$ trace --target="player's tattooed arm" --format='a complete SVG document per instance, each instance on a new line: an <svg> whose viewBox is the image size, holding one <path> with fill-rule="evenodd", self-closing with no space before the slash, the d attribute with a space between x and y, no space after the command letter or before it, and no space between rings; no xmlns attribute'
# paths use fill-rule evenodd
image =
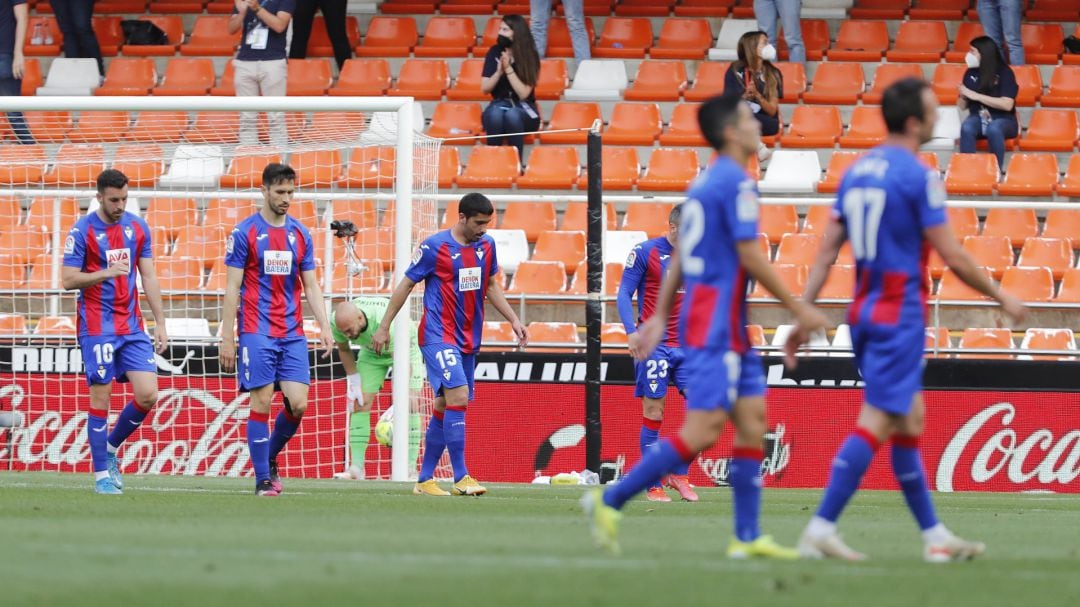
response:
<svg viewBox="0 0 1080 607"><path fill-rule="evenodd" d="M407 277L403 277L393 292L381 323L372 336L372 348L376 354L381 354L390 341L390 327L394 319L406 301L412 289L417 284Z"/></svg>

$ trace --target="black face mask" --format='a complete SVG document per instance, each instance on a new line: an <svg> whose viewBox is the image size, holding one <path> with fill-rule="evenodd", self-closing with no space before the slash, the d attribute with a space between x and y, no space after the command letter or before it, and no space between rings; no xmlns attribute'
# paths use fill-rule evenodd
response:
<svg viewBox="0 0 1080 607"><path fill-rule="evenodd" d="M501 49L506 49L512 47L512 41L510 38L500 34L497 38L496 45Z"/></svg>

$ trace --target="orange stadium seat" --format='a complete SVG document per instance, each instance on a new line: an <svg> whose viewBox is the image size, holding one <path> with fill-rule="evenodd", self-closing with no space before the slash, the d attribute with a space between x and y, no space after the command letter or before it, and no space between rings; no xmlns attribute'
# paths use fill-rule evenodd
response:
<svg viewBox="0 0 1080 607"><path fill-rule="evenodd" d="M980 230L980 224L976 209L971 207L946 207L946 214L947 218L954 235L962 240L965 236L974 236L979 234Z"/></svg>
<svg viewBox="0 0 1080 607"><path fill-rule="evenodd" d="M886 61L891 62L937 63L943 56L948 46L948 35L944 23L939 21L902 21L892 49L886 52Z"/></svg>
<svg viewBox="0 0 1080 607"><path fill-rule="evenodd" d="M228 31L229 16L197 16L191 34L188 39L180 48L180 54L184 56L233 56L240 41L242 33L239 29L231 35Z"/></svg>
<svg viewBox="0 0 1080 607"><path fill-rule="evenodd" d="M609 17L605 21L598 41L592 48L592 57L597 58L643 59L653 43L653 33L650 20L646 18Z"/></svg>
<svg viewBox="0 0 1080 607"><path fill-rule="evenodd" d="M482 336L482 342L486 345L491 342L499 342L516 343L516 337L509 322L501 321L485 321L483 325Z"/></svg>
<svg viewBox="0 0 1080 607"><path fill-rule="evenodd" d="M320 224L320 218L317 203L313 200L293 200L290 205L289 214L300 222L311 231L316 230Z"/></svg>
<svg viewBox="0 0 1080 607"><path fill-rule="evenodd" d="M419 44L414 47L413 52L416 57L465 57L470 49L475 45L477 38L475 25L471 17L433 17L428 20L423 37Z"/></svg>
<svg viewBox="0 0 1080 607"><path fill-rule="evenodd" d="M184 29L182 17L178 15L144 15L137 18L141 21L150 21L159 27L166 35L169 43L160 45L139 45L125 44L121 49L124 56L137 56L141 57L156 56L173 56L184 39Z"/></svg>
<svg viewBox="0 0 1080 607"><path fill-rule="evenodd" d="M235 96L235 85L234 87L235 71L234 60L230 59L225 64L224 70L220 77L218 85L212 88L210 92L211 96Z"/></svg>
<svg viewBox="0 0 1080 607"><path fill-rule="evenodd" d="M550 100L559 100L570 82L565 60L557 58L552 59L542 59L541 64L541 70L534 93L537 99Z"/></svg>
<svg viewBox="0 0 1080 607"><path fill-rule="evenodd" d="M838 139L841 148L870 148L879 144L886 138L887 130L880 106L856 106L853 110L848 131Z"/></svg>
<svg viewBox="0 0 1080 607"><path fill-rule="evenodd" d="M806 265L796 265L777 263L772 266L774 271L791 294L796 297L801 296L806 286L808 272ZM775 296L770 292L760 283L756 282L748 297L751 299L775 299Z"/></svg>
<svg viewBox="0 0 1080 607"><path fill-rule="evenodd" d="M978 195L988 195L992 194L997 184L999 172L996 156L986 153L969 154L953 153L945 177L946 191L951 194Z"/></svg>
<svg viewBox="0 0 1080 607"><path fill-rule="evenodd" d="M616 103L609 118L609 123L603 134L603 142L607 145L628 145L651 146L655 142L663 127L659 106L655 103L637 103L621 102Z"/></svg>
<svg viewBox="0 0 1080 607"><path fill-rule="evenodd" d="M34 330L34 335L53 336L66 336L75 337L77 329L74 317L68 316L41 316L36 324Z"/></svg>
<svg viewBox="0 0 1080 607"><path fill-rule="evenodd" d="M633 82L630 87L625 90L623 96L627 101L678 101L687 84L687 73L684 61L667 61L647 60L640 63Z"/></svg>
<svg viewBox="0 0 1080 607"><path fill-rule="evenodd" d="M175 143L180 141L188 126L188 113L181 111L172 112L141 112L136 118L134 123L125 136L125 140L131 142L146 142Z"/></svg>
<svg viewBox="0 0 1080 607"><path fill-rule="evenodd" d="M603 290L604 295L612 296L617 294L624 269L624 263L610 262L604 265ZM587 263L580 263L571 280L571 284L567 290L567 294L580 295L587 294Z"/></svg>
<svg viewBox="0 0 1080 607"><path fill-rule="evenodd" d="M471 151L468 163L461 175L457 179L457 185L461 188L482 188L486 187L503 188L510 188L520 175L520 164L517 148L513 146L477 146Z"/></svg>
<svg viewBox="0 0 1080 607"><path fill-rule="evenodd" d="M262 146L238 146L225 174L220 178L220 185L224 188L239 189L256 188L262 186L262 172L267 164L281 162L281 154L276 151L268 151Z"/></svg>
<svg viewBox="0 0 1080 607"><path fill-rule="evenodd" d="M782 62L774 64L782 73L783 83L783 95L780 102L787 103L795 103L799 101L807 89L807 80L804 67L801 63Z"/></svg>
<svg viewBox="0 0 1080 607"><path fill-rule="evenodd" d="M699 173L698 154L697 149L687 148L655 148L652 152L646 168L642 176L637 180L637 189L642 190L671 191L684 191L689 184Z"/></svg>
<svg viewBox="0 0 1080 607"><path fill-rule="evenodd" d="M316 57L334 57L334 51L326 28L325 17L320 15L313 20L307 50L307 56ZM346 17L345 24L346 35L350 50L358 46L360 37L358 20L356 16L350 15Z"/></svg>
<svg viewBox="0 0 1080 607"><path fill-rule="evenodd" d="M518 188L537 189L569 189L577 182L581 171L577 149L572 146L534 146L530 153L524 174L516 182Z"/></svg>
<svg viewBox="0 0 1080 607"><path fill-rule="evenodd" d="M833 147L841 134L843 126L838 108L833 106L813 106L799 105L794 109L788 133L780 136L779 141L783 147L798 148L810 148Z"/></svg>
<svg viewBox="0 0 1080 607"><path fill-rule="evenodd" d="M436 103L427 132L429 136L442 139L449 138L462 138L470 136L483 134L482 115L482 105L477 102L458 102L449 101ZM459 139L445 143L461 145L475 145L478 140L474 139Z"/></svg>
<svg viewBox="0 0 1080 607"><path fill-rule="evenodd" d="M348 164L336 181L339 186L354 188L383 188L393 186L396 167L396 149L390 146L380 146L376 147L366 146L353 148L350 154ZM324 152L313 152L319 154L323 154L323 158L315 161L324 166L333 160L326 160ZM296 163L296 153L293 157L294 167ZM300 171L298 167L298 186L300 179ZM317 164L310 169L317 170Z"/></svg>
<svg viewBox="0 0 1080 607"><path fill-rule="evenodd" d="M701 132L698 124L697 115L699 104L693 103L679 103L674 108L667 129L659 135L658 142L663 146L698 146L703 147L708 145Z"/></svg>
<svg viewBox="0 0 1080 607"><path fill-rule="evenodd" d="M547 48L546 57L573 57L572 41L565 18L559 17L549 19ZM591 42L596 40L596 35L592 18L585 17L586 38ZM529 9L526 5L526 15Z"/></svg>
<svg viewBox="0 0 1080 607"><path fill-rule="evenodd" d="M412 16L394 17L382 15L373 16L365 32L363 43L355 47L355 52L358 57L408 57L418 41L418 33L416 21Z"/></svg>
<svg viewBox="0 0 1080 607"><path fill-rule="evenodd" d="M945 57L947 62L964 64L964 57L970 49L970 42L975 38L986 35L981 25L978 21L966 21L959 24L956 35L954 36L952 49L946 52Z"/></svg>
<svg viewBox="0 0 1080 607"><path fill-rule="evenodd" d="M902 20L908 8L911 3L903 0L855 0L854 6L850 8L848 14L851 19L873 19Z"/></svg>
<svg viewBox="0 0 1080 607"><path fill-rule="evenodd" d="M946 268L942 273L937 293L937 299L944 301L990 301L987 297L968 286L955 274L953 270ZM984 273L989 280L991 277L989 272L984 268L979 268L979 271Z"/></svg>
<svg viewBox="0 0 1080 607"><path fill-rule="evenodd" d="M1024 267L1046 267L1052 272L1054 279L1060 280L1064 274L1073 264L1073 252L1071 240L1060 238L1028 237L1024 242L1016 265Z"/></svg>
<svg viewBox="0 0 1080 607"><path fill-rule="evenodd" d="M258 211L259 201L252 199L230 199L217 198L209 200L202 225L211 228L220 228L228 234L242 221Z"/></svg>
<svg viewBox="0 0 1080 607"><path fill-rule="evenodd" d="M971 5L971 0L936 0L932 2L919 2L914 6L909 9L908 14L911 19L947 20L956 21L961 20L964 14Z"/></svg>
<svg viewBox="0 0 1080 607"><path fill-rule="evenodd" d="M1043 84L1038 66L1029 64L1020 66L1011 66L1018 86L1018 92L1015 100L1016 106L1034 106L1041 96L1043 88Z"/></svg>
<svg viewBox="0 0 1080 607"><path fill-rule="evenodd" d="M958 97L958 87L962 80L963 76L967 69L966 65L962 63L941 63L936 66L932 78L931 86L940 103L943 104L955 104Z"/></svg>
<svg viewBox="0 0 1080 607"><path fill-rule="evenodd" d="M125 40L121 24L122 18L117 16L94 16L92 19L92 28L98 41L102 56L109 57L113 57L117 55Z"/></svg>
<svg viewBox="0 0 1080 607"><path fill-rule="evenodd" d="M673 207L670 203L636 202L628 204L623 220L622 231L643 231L651 238L655 238L667 233L669 229L668 217Z"/></svg>
<svg viewBox="0 0 1080 607"><path fill-rule="evenodd" d="M982 236L1004 236L1008 238L1012 247L1017 248L1022 246L1026 238L1037 236L1039 228L1035 210L1029 209L992 208L988 210L983 226Z"/></svg>
<svg viewBox="0 0 1080 607"><path fill-rule="evenodd" d="M351 221L359 228L371 228L377 225L378 212L375 202L370 199L343 199L333 201L331 220Z"/></svg>
<svg viewBox="0 0 1080 607"><path fill-rule="evenodd" d="M1071 239L1076 238L1080 231L1080 210L1064 209L1051 209L1046 212L1042 234L1046 238L1062 238Z"/></svg>
<svg viewBox="0 0 1080 607"><path fill-rule="evenodd" d="M302 132L294 133L292 129L294 125L299 126L303 124L300 120L288 123L290 138L297 140L316 142L337 142L359 138L365 127L365 115L359 112L311 112L311 124ZM303 113L288 113L287 121L291 115L302 119Z"/></svg>
<svg viewBox="0 0 1080 607"><path fill-rule="evenodd" d="M861 65L857 63L835 63L831 62L821 63L815 73L811 88L802 95L803 102L813 104L838 105L854 105L863 91L865 84L865 79Z"/></svg>
<svg viewBox="0 0 1080 607"><path fill-rule="evenodd" d="M288 59L287 90L287 96L319 96L324 95L333 83L330 60L319 58L317 59Z"/></svg>
<svg viewBox="0 0 1080 607"><path fill-rule="evenodd" d="M831 268L827 277L818 295L819 299L835 299L848 300L852 299L854 295L856 274L854 265L850 264L834 264Z"/></svg>
<svg viewBox="0 0 1080 607"><path fill-rule="evenodd" d="M332 283L331 290L335 293L378 292L384 290L386 270L382 261L375 259L359 261L359 273L350 275L350 265L346 263L337 263L333 265Z"/></svg>
<svg viewBox="0 0 1080 607"><path fill-rule="evenodd" d="M165 169L164 154L162 149L159 145L147 144L129 144L117 146L111 167L127 175L130 187L154 187Z"/></svg>
<svg viewBox="0 0 1080 607"><path fill-rule="evenodd" d="M763 205L759 206L758 230L767 235L769 243L775 245L780 243L782 237L788 234L793 234L798 232L799 217L794 204L784 204L782 205Z"/></svg>
<svg viewBox="0 0 1080 607"><path fill-rule="evenodd" d="M195 226L184 226L178 230L175 247L172 256L176 258L188 257L199 260L203 263L203 267L208 270L214 262L224 257L225 249L226 230L220 226L208 225L203 227ZM241 220L248 216L244 215Z"/></svg>
<svg viewBox="0 0 1080 607"><path fill-rule="evenodd" d="M580 343L576 324L571 322L530 322L527 327L530 344L541 343L574 344Z"/></svg>
<svg viewBox="0 0 1080 607"><path fill-rule="evenodd" d="M527 241L534 244L542 231L553 231L557 229L557 218L554 203L548 202L512 202L505 205L501 225L502 229L520 229L525 231ZM539 147L533 150L533 154L545 148Z"/></svg>
<svg viewBox="0 0 1080 607"><path fill-rule="evenodd" d="M27 22L26 35L24 39L23 54L27 56L38 56L55 57L60 54L63 41L63 35L55 18L50 16L30 16ZM52 38L53 44L31 44L32 38L30 34L38 28L40 23L47 31L47 36Z"/></svg>
<svg viewBox="0 0 1080 607"><path fill-rule="evenodd" d="M161 84L154 88L152 95L181 96L205 96L214 85L216 79L213 61L208 58L171 58L168 64Z"/></svg>
<svg viewBox="0 0 1080 607"><path fill-rule="evenodd" d="M585 261L586 241L585 233L577 231L546 231L539 234L531 260L536 261L559 261L563 263L568 274L573 274L579 264Z"/></svg>
<svg viewBox="0 0 1080 607"><path fill-rule="evenodd" d="M76 186L89 187L94 185L98 176L105 168L105 150L101 144L62 144L58 150L51 170L45 174L43 181L48 185L61 186Z"/></svg>
<svg viewBox="0 0 1080 607"><path fill-rule="evenodd" d="M174 14L201 13L204 7L205 1L201 0L151 0L148 9L150 13L165 14Z"/></svg>
<svg viewBox="0 0 1080 607"><path fill-rule="evenodd" d="M811 61L821 61L830 45L830 34L828 21L822 19L801 19L801 30L807 59ZM778 41L778 57L783 60L789 60L789 51L781 30L777 37Z"/></svg>
<svg viewBox="0 0 1080 607"><path fill-rule="evenodd" d="M497 16L493 16L488 18L484 27L480 35L480 40L472 50L472 54L476 57L480 58L484 57L489 49L497 43L498 31L501 26L503 21L502 17Z"/></svg>
<svg viewBox="0 0 1080 607"><path fill-rule="evenodd" d="M538 261L521 261L506 292L513 294L522 293L532 295L548 295L561 294L566 291L566 269L561 261Z"/></svg>
<svg viewBox="0 0 1080 607"><path fill-rule="evenodd" d="M882 95L885 89L898 80L909 77L923 79L923 72L920 65L900 63L895 64L883 63L876 68L870 90L862 94L862 100L864 104L880 104ZM955 82L953 88L957 88Z"/></svg>
<svg viewBox="0 0 1080 607"><path fill-rule="evenodd" d="M0 315L0 335L24 335L29 333L25 317L19 314L9 314L5 313Z"/></svg>
<svg viewBox="0 0 1080 607"><path fill-rule="evenodd" d="M929 357L933 356L933 352L938 349L945 349L954 347L947 327L926 327L924 332L925 336L924 349L928 351L925 356ZM949 355L941 354L941 357L949 357Z"/></svg>
<svg viewBox="0 0 1080 607"><path fill-rule="evenodd" d="M0 233L0 255L11 255L13 263L24 265L28 263L31 254L36 254L47 250L48 234L40 229L39 226L17 226L10 230Z"/></svg>
<svg viewBox="0 0 1080 607"><path fill-rule="evenodd" d="M602 189L607 190L630 190L636 185L641 169L636 148L603 146L601 151L602 159ZM588 170L583 170L578 180L578 189L583 190L587 188Z"/></svg>
<svg viewBox="0 0 1080 607"><path fill-rule="evenodd" d="M828 225L832 220L832 205L815 205L808 208L805 216L801 233L823 235Z"/></svg>
<svg viewBox="0 0 1080 607"><path fill-rule="evenodd" d="M0 233L11 229L21 225L23 216L21 199L14 196L0 196Z"/></svg>
<svg viewBox="0 0 1080 607"><path fill-rule="evenodd" d="M439 153L438 182L439 188L448 188L452 187L461 171L461 167L460 154L457 148L450 146L440 146Z"/></svg>
<svg viewBox="0 0 1080 607"><path fill-rule="evenodd" d="M41 183L47 162L45 147L41 145L27 145L9 144L0 146L0 185L23 185Z"/></svg>
<svg viewBox="0 0 1080 607"><path fill-rule="evenodd" d="M64 143L67 134L73 126L72 115L67 111L29 111L24 113L25 120L33 136L37 143Z"/></svg>
<svg viewBox="0 0 1080 607"><path fill-rule="evenodd" d="M1033 23L1023 22L1021 26L1021 36L1026 62L1030 64L1057 64L1063 52L1063 40L1065 36L1061 23Z"/></svg>
<svg viewBox="0 0 1080 607"><path fill-rule="evenodd" d="M680 16L692 16L723 17L727 16L730 9L734 2L733 0L681 0L674 8L675 15Z"/></svg>
<svg viewBox="0 0 1080 607"><path fill-rule="evenodd" d="M1026 302L1050 302L1054 297L1054 280L1051 270L1046 267L1025 267L1016 266L1006 268L1001 280L1001 288Z"/></svg>
<svg viewBox="0 0 1080 607"><path fill-rule="evenodd" d="M190 126L184 133L185 139L191 143L202 144L225 143L236 143L239 138L239 129L240 117L239 112L198 112Z"/></svg>
<svg viewBox="0 0 1080 607"><path fill-rule="evenodd" d="M1010 329L1004 328L966 328L957 346L961 349L1014 349L1014 344ZM1013 358L1009 355L980 353L978 354L958 354L956 358L988 358L994 358L998 359L1007 358Z"/></svg>
<svg viewBox="0 0 1080 607"><path fill-rule="evenodd" d="M124 139L129 128L130 120L129 114L125 111L99 110L81 112L77 124L67 135L69 142L78 143L114 142Z"/></svg>
<svg viewBox="0 0 1080 607"><path fill-rule="evenodd" d="M155 268L159 281L160 287L166 296L185 297L180 292L187 292L193 294L199 291L202 285L203 262L198 259L171 256L155 259Z"/></svg>
<svg viewBox="0 0 1080 607"><path fill-rule="evenodd" d="M684 99L689 102L701 102L723 93L726 73L731 62L720 62L706 61L699 64L692 86L684 91Z"/></svg>
<svg viewBox="0 0 1080 607"><path fill-rule="evenodd" d="M803 233L788 233L781 237L775 258L775 263L811 266L814 262L821 244L821 237L815 234Z"/></svg>
<svg viewBox="0 0 1080 607"><path fill-rule="evenodd" d="M708 49L712 46L713 36L708 20L704 19L679 19L667 18L662 25L657 44L649 50L650 57L658 59L678 59L699 60L703 59Z"/></svg>
<svg viewBox="0 0 1080 607"><path fill-rule="evenodd" d="M149 225L166 230L169 238L174 239L181 228L187 226L193 226L198 224L198 210L195 200L191 198L151 198L148 204L147 209L144 213L144 218Z"/></svg>
<svg viewBox="0 0 1080 607"><path fill-rule="evenodd" d="M603 323L601 327L601 344L606 348L605 352L620 352L623 348L611 348L615 346L625 345L629 342L625 327L620 323Z"/></svg>
<svg viewBox="0 0 1080 607"><path fill-rule="evenodd" d="M444 91L449 87L449 75L447 62L440 59L406 59L399 72L396 86L390 89L387 94L393 96L411 96L419 100L441 100Z"/></svg>
<svg viewBox="0 0 1080 607"><path fill-rule="evenodd" d="M748 342L752 347L759 348L769 345L765 337L764 328L758 324L751 324L746 326Z"/></svg>
<svg viewBox="0 0 1080 607"><path fill-rule="evenodd" d="M481 90L483 59L465 59L462 63L454 82L453 86L446 90L446 99L453 101L483 101L489 99L490 95L484 94ZM540 72L543 73L543 67Z"/></svg>
<svg viewBox="0 0 1080 607"><path fill-rule="evenodd" d="M1066 270L1062 277L1057 297L1055 299L1056 302L1065 303L1080 303L1080 268L1071 268Z"/></svg>
<svg viewBox="0 0 1080 607"><path fill-rule="evenodd" d="M665 17L670 13L674 0L622 0L615 3L614 9L614 13L619 16L642 16Z"/></svg>
<svg viewBox="0 0 1080 607"><path fill-rule="evenodd" d="M997 187L998 194L1016 196L1051 196L1057 184L1058 178L1057 158L1052 154L1036 154L1018 153L1011 156L1005 178Z"/></svg>
<svg viewBox="0 0 1080 607"><path fill-rule="evenodd" d="M1057 191L1059 195L1073 197L1080 197L1080 154L1073 154L1070 157L1066 171L1061 183L1057 186Z"/></svg>
<svg viewBox="0 0 1080 607"><path fill-rule="evenodd" d="M555 104L549 121L548 128L545 132L541 132L539 136L542 143L571 144L585 144L587 139L587 131L593 124L597 120L603 121L600 105L594 102L560 102ZM562 133L546 132L567 129L584 129L582 130Z"/></svg>
<svg viewBox="0 0 1080 607"><path fill-rule="evenodd" d="M838 189L839 185L844 173L858 158L862 156L863 152L845 151L834 151L831 156L823 178L818 184L817 189L819 193L835 193ZM854 147L849 140L845 147ZM859 105L855 110L862 109ZM841 137L841 143L845 139Z"/></svg>
<svg viewBox="0 0 1080 607"><path fill-rule="evenodd" d="M1027 8L1025 15L1030 21L1071 21L1080 11L1080 3L1076 0L1034 0L1033 6Z"/></svg>
<svg viewBox="0 0 1080 607"><path fill-rule="evenodd" d="M1026 151L1034 150L1043 151L1073 151L1077 137L1078 127L1077 114L1075 110L1040 109L1034 109L1026 132L1020 139L1020 149Z"/></svg>
<svg viewBox="0 0 1080 607"><path fill-rule="evenodd" d="M59 202L59 232L65 235L82 215L78 201L74 198L66 197L57 198L51 197L36 197L30 203L26 222L27 226L37 231L52 233L57 202Z"/></svg>
<svg viewBox="0 0 1080 607"><path fill-rule="evenodd" d="M40 60L36 58L24 58L24 72L21 85L21 92L22 96L35 96L36 90L44 84L44 80L41 70Z"/></svg>
<svg viewBox="0 0 1080 607"><path fill-rule="evenodd" d="M889 47L889 35L885 21L870 21L848 20L842 21L834 44L826 53L828 61L878 62Z"/></svg>
<svg viewBox="0 0 1080 607"><path fill-rule="evenodd" d="M1054 329L1044 328L1030 328L1026 330L1020 348L1031 350L1049 350L1076 351L1075 335L1072 330L1067 328ZM1035 355L1030 358L1037 360L1075 360L1075 357L1066 357L1044 356Z"/></svg>
<svg viewBox="0 0 1080 607"><path fill-rule="evenodd" d="M963 247L974 259L976 264L989 270L995 279L1000 279L1005 269L1013 265L1013 250L1008 237L1004 236L987 236L984 229L984 235L976 236L968 236L963 239Z"/></svg>
<svg viewBox="0 0 1080 607"><path fill-rule="evenodd" d="M575 230L586 232L587 230L588 217L587 213L588 207L587 203L583 202L568 202L564 210L560 230L568 231ZM606 229L610 231L617 229L617 214L613 203L605 203L606 217Z"/></svg>
<svg viewBox="0 0 1080 607"><path fill-rule="evenodd" d="M1062 65L1055 68L1051 76L1047 93L1041 97L1040 104L1044 107L1058 107L1075 108L1080 106L1080 65Z"/></svg>

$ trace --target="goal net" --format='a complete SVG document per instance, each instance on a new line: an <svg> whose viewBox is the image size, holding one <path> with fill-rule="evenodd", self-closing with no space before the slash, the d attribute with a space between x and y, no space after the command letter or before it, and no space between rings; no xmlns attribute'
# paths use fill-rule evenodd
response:
<svg viewBox="0 0 1080 607"><path fill-rule="evenodd" d="M436 213L438 141L414 132L414 102L407 98L180 98L37 97L0 99L0 111L24 110L22 117L8 112L0 152L0 300L0 469L87 472L91 466L85 431L89 394L76 335L76 295L61 289L60 270L67 233L77 220L96 208L96 176L107 167L120 170L130 178L128 210L142 216L151 228L154 261L162 292L171 348L157 357L159 404L119 453L122 472L235 476L252 474L245 439L248 394L239 392L235 375L221 373L218 362L225 269L225 240L235 225L261 208L261 171L270 162L286 162L297 172L297 192L288 212L311 232L319 280L329 307L360 295L389 297L419 241L438 230ZM279 457L282 475L327 479L350 463L350 415L343 372L336 352L327 360L316 348L319 328L305 302L305 329L309 339L312 379L308 410L300 430ZM415 471L416 445L431 412L431 389L409 381L409 373L393 373L380 391L370 415L373 434L381 414L392 408L394 450L382 446L371 435L363 468L365 477L405 480ZM394 326L395 369L408 369L410 336L420 315L420 284ZM110 424L132 395L130 385L114 384ZM332 221L350 221L358 229L352 238L338 238L330 227ZM148 327L154 323L144 294L140 305ZM422 417L418 429L410 427L410 409ZM275 393L271 417L282 407L281 395Z"/></svg>

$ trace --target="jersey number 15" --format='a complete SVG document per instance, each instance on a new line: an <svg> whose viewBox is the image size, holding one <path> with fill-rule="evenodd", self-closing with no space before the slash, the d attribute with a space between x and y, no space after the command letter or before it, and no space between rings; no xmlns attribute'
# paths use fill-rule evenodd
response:
<svg viewBox="0 0 1080 607"><path fill-rule="evenodd" d="M878 232L886 201L886 192L879 188L854 188L846 191L842 201L843 211L847 224L847 230L855 258L859 260L871 261L876 258Z"/></svg>

